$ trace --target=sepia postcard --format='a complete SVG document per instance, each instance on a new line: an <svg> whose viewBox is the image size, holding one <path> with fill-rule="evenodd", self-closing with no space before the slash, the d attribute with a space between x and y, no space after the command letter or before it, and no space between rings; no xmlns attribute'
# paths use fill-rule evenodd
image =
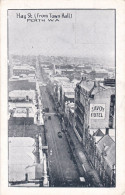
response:
<svg viewBox="0 0 125 195"><path fill-rule="evenodd" d="M78 5L73 1L60 4L54 1L49 4L45 1L33 3L32 1L21 4L16 1L2 1L1 6L1 104L1 184L1 194L23 194L27 193L34 194L77 194L105 194L109 193L121 195L125 195L125 169L124 140L125 136L124 129L124 59L125 13L125 1L113 1L105 2L103 1L98 1L94 4L90 1L87 3L79 1Z"/></svg>

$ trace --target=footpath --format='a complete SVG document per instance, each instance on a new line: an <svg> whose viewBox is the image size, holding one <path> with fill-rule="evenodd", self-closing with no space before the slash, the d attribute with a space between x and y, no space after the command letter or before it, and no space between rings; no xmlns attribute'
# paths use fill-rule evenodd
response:
<svg viewBox="0 0 125 195"><path fill-rule="evenodd" d="M96 171L88 161L86 156L82 145L77 138L75 133L71 126L69 126L67 130L67 133L65 133L68 142L72 151L71 151L74 157L78 167L78 172L79 170L80 177L84 177L85 175L85 179L87 180L87 186L96 187L103 187L102 183L99 177L97 172Z"/></svg>

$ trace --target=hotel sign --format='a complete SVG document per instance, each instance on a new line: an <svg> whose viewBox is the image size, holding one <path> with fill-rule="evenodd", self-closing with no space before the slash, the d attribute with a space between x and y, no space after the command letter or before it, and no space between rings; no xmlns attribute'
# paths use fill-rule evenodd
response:
<svg viewBox="0 0 125 195"><path fill-rule="evenodd" d="M105 104L90 104L90 119L105 119Z"/></svg>

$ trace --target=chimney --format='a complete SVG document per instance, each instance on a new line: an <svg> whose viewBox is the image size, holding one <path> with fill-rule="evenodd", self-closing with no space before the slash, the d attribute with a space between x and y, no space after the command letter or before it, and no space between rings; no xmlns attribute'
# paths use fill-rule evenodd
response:
<svg viewBox="0 0 125 195"><path fill-rule="evenodd" d="M26 108L26 117L29 117L29 108Z"/></svg>
<svg viewBox="0 0 125 195"><path fill-rule="evenodd" d="M98 86L98 82L96 81L94 81L94 87L97 87Z"/></svg>
<svg viewBox="0 0 125 195"><path fill-rule="evenodd" d="M26 99L27 102L29 100L29 96L27 94Z"/></svg>
<svg viewBox="0 0 125 195"><path fill-rule="evenodd" d="M85 76L83 77L82 75L82 81L86 81L87 78Z"/></svg>
<svg viewBox="0 0 125 195"><path fill-rule="evenodd" d="M106 128L106 133L104 134L109 135L109 128Z"/></svg>
<svg viewBox="0 0 125 195"><path fill-rule="evenodd" d="M25 173L25 180L27 183L28 179L28 173Z"/></svg>

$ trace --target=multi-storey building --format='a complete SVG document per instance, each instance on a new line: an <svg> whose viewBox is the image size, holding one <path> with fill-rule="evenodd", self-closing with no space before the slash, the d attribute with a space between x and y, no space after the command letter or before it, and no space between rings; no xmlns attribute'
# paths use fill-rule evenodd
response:
<svg viewBox="0 0 125 195"><path fill-rule="evenodd" d="M88 137L86 138L87 140L85 148L87 155L88 160L90 161L93 166L97 171L102 181L103 185L108 187L111 186L115 186L115 133L114 129L111 129L108 128L104 129L89 129L88 132Z"/></svg>
<svg viewBox="0 0 125 195"><path fill-rule="evenodd" d="M68 120L68 124L66 125L70 125L73 129L74 123L74 103L72 102L73 103L67 102L65 102L65 114Z"/></svg>
<svg viewBox="0 0 125 195"><path fill-rule="evenodd" d="M66 77L57 76L49 78L48 84L47 87L48 92L52 95L55 102L58 103L62 102L62 93L61 86L65 83L69 84L67 83L69 83L69 79Z"/></svg>
<svg viewBox="0 0 125 195"><path fill-rule="evenodd" d="M108 87L99 85L99 83L84 79L82 79L80 83L76 85L75 94L75 120L74 131L75 131L78 138L83 144L85 147L88 128L107 128L105 127L113 128L114 122L114 118L115 98L115 88L113 87Z"/></svg>
<svg viewBox="0 0 125 195"><path fill-rule="evenodd" d="M74 89L72 85L73 84L68 83L70 84L61 85L60 90L60 101L63 111L65 108L65 102L74 102L74 100L75 94Z"/></svg>

